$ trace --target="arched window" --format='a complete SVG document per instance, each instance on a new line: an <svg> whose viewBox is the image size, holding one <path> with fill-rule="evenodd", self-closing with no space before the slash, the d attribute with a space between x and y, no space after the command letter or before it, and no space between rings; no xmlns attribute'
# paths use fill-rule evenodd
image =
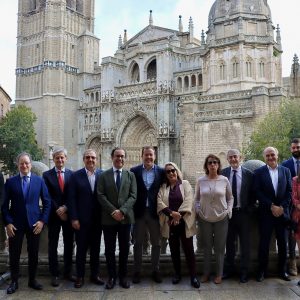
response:
<svg viewBox="0 0 300 300"><path fill-rule="evenodd" d="M239 62L235 60L234 59L232 66L232 77L234 78L238 78L239 76Z"/></svg>
<svg viewBox="0 0 300 300"><path fill-rule="evenodd" d="M264 78L265 76L265 65L264 61L260 61L259 64L259 76L260 78Z"/></svg>
<svg viewBox="0 0 300 300"><path fill-rule="evenodd" d="M219 68L219 80L223 81L224 80L226 79L226 70L224 61L222 61L221 63L220 61Z"/></svg>
<svg viewBox="0 0 300 300"><path fill-rule="evenodd" d="M250 60L250 59L246 61L246 77L252 77L252 64Z"/></svg>
<svg viewBox="0 0 300 300"><path fill-rule="evenodd" d="M183 78L179 77L177 79L177 89L181 90L182 88L182 79Z"/></svg>
<svg viewBox="0 0 300 300"><path fill-rule="evenodd" d="M188 76L185 76L184 79L184 87L186 90L189 86L189 80Z"/></svg>
<svg viewBox="0 0 300 300"><path fill-rule="evenodd" d="M156 79L157 76L157 72L156 59L155 59L151 61L147 68L147 79L149 80Z"/></svg>
<svg viewBox="0 0 300 300"><path fill-rule="evenodd" d="M135 63L132 69L131 76L131 81L134 82L139 82L140 80L140 72L139 67L137 63Z"/></svg>
<svg viewBox="0 0 300 300"><path fill-rule="evenodd" d="M193 74L191 77L191 86L194 87L196 86L196 76Z"/></svg>
<svg viewBox="0 0 300 300"><path fill-rule="evenodd" d="M198 80L199 86L202 86L203 85L203 81L202 74L199 74L198 76Z"/></svg>

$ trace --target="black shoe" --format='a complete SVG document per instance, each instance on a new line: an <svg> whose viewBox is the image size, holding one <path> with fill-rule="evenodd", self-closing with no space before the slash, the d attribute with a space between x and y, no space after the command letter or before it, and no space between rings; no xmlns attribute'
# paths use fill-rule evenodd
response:
<svg viewBox="0 0 300 300"><path fill-rule="evenodd" d="M265 277L264 276L264 272L260 272L257 274L256 281L259 282L260 282L264 281Z"/></svg>
<svg viewBox="0 0 300 300"><path fill-rule="evenodd" d="M157 283L162 283L162 280L161 275L159 271L153 271L152 273L152 277L153 281L155 281Z"/></svg>
<svg viewBox="0 0 300 300"><path fill-rule="evenodd" d="M141 279L140 272L136 272L133 274L132 281L133 283L137 284L141 282Z"/></svg>
<svg viewBox="0 0 300 300"><path fill-rule="evenodd" d="M298 281L297 285L300 286L300 281Z"/></svg>
<svg viewBox="0 0 300 300"><path fill-rule="evenodd" d="M84 279L81 277L77 277L74 283L74 287L77 288L81 288L82 287L84 283Z"/></svg>
<svg viewBox="0 0 300 300"><path fill-rule="evenodd" d="M51 285L54 287L58 287L59 285L59 278L57 276L53 276L51 279Z"/></svg>
<svg viewBox="0 0 300 300"><path fill-rule="evenodd" d="M43 286L35 280L31 281L28 282L28 287L29 287L36 290L42 290L43 288Z"/></svg>
<svg viewBox="0 0 300 300"><path fill-rule="evenodd" d="M248 276L245 274L241 274L240 279L240 283L247 283L248 281Z"/></svg>
<svg viewBox="0 0 300 300"><path fill-rule="evenodd" d="M106 283L105 288L106 289L113 289L116 283L116 279L111 277L110 277Z"/></svg>
<svg viewBox="0 0 300 300"><path fill-rule="evenodd" d="M104 281L99 275L95 276L92 276L90 279L91 282L98 285L104 285L105 282Z"/></svg>
<svg viewBox="0 0 300 300"><path fill-rule="evenodd" d="M16 281L12 281L8 287L7 290L7 294L11 294L15 293L18 288L18 282Z"/></svg>
<svg viewBox="0 0 300 300"><path fill-rule="evenodd" d="M172 284L178 284L181 280L181 275L177 274L176 273L172 279Z"/></svg>
<svg viewBox="0 0 300 300"><path fill-rule="evenodd" d="M281 279L285 281L291 281L291 280L287 273L282 273L280 276Z"/></svg>
<svg viewBox="0 0 300 300"><path fill-rule="evenodd" d="M198 277L191 277L191 286L195 288L200 288L200 283L198 279L196 278Z"/></svg>
<svg viewBox="0 0 300 300"><path fill-rule="evenodd" d="M224 272L222 276L222 279L228 279L232 277L234 275L230 272Z"/></svg>
<svg viewBox="0 0 300 300"><path fill-rule="evenodd" d="M119 283L119 284L122 288L126 289L130 288L130 283L125 276L124 278L120 278Z"/></svg>

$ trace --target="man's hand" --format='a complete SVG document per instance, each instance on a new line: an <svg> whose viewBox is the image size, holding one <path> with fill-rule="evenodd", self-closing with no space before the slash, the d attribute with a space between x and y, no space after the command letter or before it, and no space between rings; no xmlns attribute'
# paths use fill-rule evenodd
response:
<svg viewBox="0 0 300 300"><path fill-rule="evenodd" d="M65 221L67 220L67 216L66 212L67 210L66 206L60 206L56 211L56 213L61 220Z"/></svg>
<svg viewBox="0 0 300 300"><path fill-rule="evenodd" d="M80 228L80 224L79 220L72 220L72 226L75 230L79 230Z"/></svg>
<svg viewBox="0 0 300 300"><path fill-rule="evenodd" d="M17 230L17 228L15 228L13 224L8 224L6 227L6 231L9 238L10 236L10 238L15 236L15 232L13 232Z"/></svg>
<svg viewBox="0 0 300 300"><path fill-rule="evenodd" d="M284 212L283 207L274 205L275 204L272 204L271 209L272 213L274 217L281 217L279 216L283 215Z"/></svg>
<svg viewBox="0 0 300 300"><path fill-rule="evenodd" d="M44 224L45 223L41 221L37 221L33 226L34 227L33 232L36 236L37 235L40 234L43 228Z"/></svg>
<svg viewBox="0 0 300 300"><path fill-rule="evenodd" d="M120 210L116 210L111 214L114 219L119 222L123 220L125 218L123 214Z"/></svg>
<svg viewBox="0 0 300 300"><path fill-rule="evenodd" d="M171 218L172 216L171 225L178 225L180 221L180 220L182 217L180 213L175 211L172 211L171 216L170 214Z"/></svg>

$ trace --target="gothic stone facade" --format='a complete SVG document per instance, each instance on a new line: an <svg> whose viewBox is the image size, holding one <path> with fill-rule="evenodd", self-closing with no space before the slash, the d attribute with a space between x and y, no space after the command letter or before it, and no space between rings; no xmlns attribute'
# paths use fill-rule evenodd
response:
<svg viewBox="0 0 300 300"><path fill-rule="evenodd" d="M123 38L119 37L118 48L114 56L104 58L98 67L99 41L94 35L94 1L66 1L62 0L34 1L19 1L18 57L17 70L17 101L30 105L39 117L38 130L39 143L45 147L58 144L67 147L71 157L70 161L74 169L80 167L82 153L87 148L94 148L99 156L99 166L105 169L111 166L110 151L115 146L122 146L128 151L127 167L140 163L141 146L152 145L157 148L158 163L163 165L166 161L174 161L180 165L186 178L193 182L202 170L205 156L211 152L219 155L224 162L227 149L233 147L241 149L249 137L256 122L275 107L285 95L282 82L281 57L282 53L280 31L272 25L270 8L264 0L248 0L214 1L208 16L208 29L198 40L194 35L193 21L190 17L187 31L183 30L182 20L180 16L177 30L154 26L152 11L149 17L149 24L129 40L125 30ZM47 55L41 55L41 47Z"/></svg>

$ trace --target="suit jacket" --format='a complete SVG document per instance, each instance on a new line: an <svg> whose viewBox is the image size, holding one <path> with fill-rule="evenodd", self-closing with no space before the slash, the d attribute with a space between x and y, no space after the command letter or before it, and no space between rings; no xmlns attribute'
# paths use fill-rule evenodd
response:
<svg viewBox="0 0 300 300"><path fill-rule="evenodd" d="M289 169L291 174L291 176L292 178L296 176L294 161L292 157L290 158L289 159L282 162L282 166L283 166Z"/></svg>
<svg viewBox="0 0 300 300"><path fill-rule="evenodd" d="M0 171L0 205L4 204L3 203L4 187L4 178L2 173Z"/></svg>
<svg viewBox="0 0 300 300"><path fill-rule="evenodd" d="M164 169L156 165L154 165L155 178L149 190L145 186L142 174L143 170L143 165L141 164L130 169L135 175L137 186L137 197L136 201L134 205L134 214L135 218L139 218L143 217L146 207L146 202L148 197L149 208L153 218L158 218L157 211L157 197L159 189L163 182L164 176Z"/></svg>
<svg viewBox="0 0 300 300"><path fill-rule="evenodd" d="M53 168L43 173L43 178L45 182L52 201L50 218L51 217L57 216L56 211L59 207L64 205L67 206L67 193L68 187L70 180L71 174L73 173L70 169L65 169L64 176L64 192L61 191L58 181L58 177L55 168Z"/></svg>
<svg viewBox="0 0 300 300"><path fill-rule="evenodd" d="M95 187L93 192L91 188L87 173L85 168L83 168L71 174L68 190L68 199L67 204L69 215L70 220L79 220L80 224L89 225L92 223L100 224L100 207L97 201L96 189L97 183L99 176L102 172L102 170L96 170Z"/></svg>
<svg viewBox="0 0 300 300"><path fill-rule="evenodd" d="M278 165L278 182L277 195L275 193L272 182L267 165L265 165L255 170L254 175L254 189L256 193L256 197L259 202L259 206L260 212L264 214L266 213L271 214L271 207L272 203L278 206L282 206L284 209L284 218L289 219L289 207L291 199L291 174L288 168Z"/></svg>
<svg viewBox="0 0 300 300"><path fill-rule="evenodd" d="M242 178L240 196L240 203L242 210L246 211L250 211L252 208L254 204L254 200L255 198L253 194L253 173L249 170L243 167L241 167L242 174ZM231 167L226 167L228 168L224 168L221 172L222 175L227 177L229 181L230 179Z"/></svg>
<svg viewBox="0 0 300 300"><path fill-rule="evenodd" d="M120 223L112 218L111 213L117 209L121 210L125 218L120 222L123 224L134 224L134 218L133 207L136 200L137 193L137 189L135 175L131 172L122 168L121 183L120 189L118 193L114 178L113 168L110 168L101 174L97 186L97 190L98 200L101 206L102 210L102 225L115 225Z"/></svg>
<svg viewBox="0 0 300 300"><path fill-rule="evenodd" d="M30 229L38 220L47 223L51 208L51 200L47 188L43 179L35 174L31 173L30 183L28 193L25 199L23 195L21 178L19 174L8 179L5 184L4 199L2 207L2 212L4 223L5 225L12 224L18 229L26 229L29 224ZM41 199L43 208L41 210L39 201Z"/></svg>

